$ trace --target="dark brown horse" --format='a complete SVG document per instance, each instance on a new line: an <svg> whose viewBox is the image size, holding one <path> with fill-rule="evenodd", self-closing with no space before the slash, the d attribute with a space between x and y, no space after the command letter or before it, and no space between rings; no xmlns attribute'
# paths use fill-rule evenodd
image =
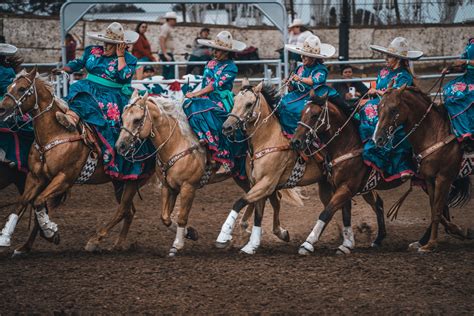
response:
<svg viewBox="0 0 474 316"><path fill-rule="evenodd" d="M363 144L360 139L356 125L341 111L333 104L327 101L327 97L320 97L314 96L303 112L302 119L295 133L292 144L297 150L304 150L307 143L316 137L323 143L319 150L326 156L326 160L331 162L332 182L337 189L332 199L321 214L313 230L301 247L299 252L304 254L313 249L313 243L317 241L322 231L339 207L358 193L363 191L372 169L363 162L362 155ZM375 189L389 189L399 186L402 182L396 180L388 183L381 181ZM451 233L465 237L460 228L444 219L444 223ZM469 188L462 180L454 183L457 192L464 197L466 192ZM420 251L432 251L435 245L432 241L420 248ZM454 156L455 162L459 169L460 156ZM385 100L394 92L389 92L380 103L385 104ZM452 200L457 199L459 195L453 194ZM444 199L442 206L446 205L447 199ZM453 174L451 180L456 179Z"/></svg>
<svg viewBox="0 0 474 316"><path fill-rule="evenodd" d="M7 163L0 162L0 190L4 189L11 184L14 184L18 190L20 194L23 193L26 177L26 173L23 172L14 167L12 167Z"/></svg>
<svg viewBox="0 0 474 316"><path fill-rule="evenodd" d="M19 253L29 252L38 232L49 241L59 242L58 226L50 219L45 205L57 205L66 192L73 186L82 173L83 167L95 150L84 141L85 134L78 131L68 132L56 121L55 112L64 110L66 106L62 101L54 96L54 92L51 85L43 79L37 76L36 68L29 73L22 71L8 88L7 93L0 106L0 118L15 113L31 114L34 128L36 146L30 151L28 164L30 171L27 176L24 192L20 198L19 207L10 216L0 237L0 246L10 246L11 236L19 219L31 204L35 212L34 226L26 243L14 252ZM108 234L109 230L123 219L124 224L115 246L121 249L126 240L126 236L136 210L133 204L133 198L143 181L113 182L117 200L121 203L113 219L98 231L96 236L92 237L85 249L92 250L97 248L100 240ZM112 179L104 171L100 156L95 170L86 183L95 184L110 182Z"/></svg>

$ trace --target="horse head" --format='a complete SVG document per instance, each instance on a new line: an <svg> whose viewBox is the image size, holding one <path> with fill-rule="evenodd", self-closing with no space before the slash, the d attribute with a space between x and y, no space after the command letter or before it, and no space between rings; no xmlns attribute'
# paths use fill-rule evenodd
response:
<svg viewBox="0 0 474 316"><path fill-rule="evenodd" d="M235 133L237 129L241 128L245 129L246 125L253 122L258 118L258 114L256 112L257 105L259 104L260 97L263 86L263 81L256 86L257 87L252 87L248 85L242 87L239 93L235 96L233 108L231 112L226 120L223 124L222 131L224 135L229 136Z"/></svg>
<svg viewBox="0 0 474 316"><path fill-rule="evenodd" d="M147 104L148 100L148 92L143 96L139 96L138 90L135 90L128 104L124 109L122 115L122 125L120 134L115 145L117 152L121 155L125 156L131 152L136 148L137 144L149 137L152 133L152 123Z"/></svg>
<svg viewBox="0 0 474 316"><path fill-rule="evenodd" d="M319 131L323 131L328 129L328 122L322 114L327 108L328 93L326 92L323 96L318 96L312 89L310 92L310 99L303 110L301 119L298 123L298 125L294 135L290 143L295 150L304 150L304 144L312 138L316 136L315 134Z"/></svg>
<svg viewBox="0 0 474 316"><path fill-rule="evenodd" d="M405 123L409 116L410 110L406 103L403 101L402 96L407 86L404 85L398 89L392 88L387 89L379 103L378 108L378 120L373 137L373 140L378 147L384 147L393 136L398 127Z"/></svg>
<svg viewBox="0 0 474 316"><path fill-rule="evenodd" d="M4 118L16 111L21 115L25 114L33 110L38 101L38 97L36 92L35 79L37 75L37 70L35 66L29 73L24 70L20 72L12 83L7 87L7 92L4 96L3 100L0 104L0 118Z"/></svg>

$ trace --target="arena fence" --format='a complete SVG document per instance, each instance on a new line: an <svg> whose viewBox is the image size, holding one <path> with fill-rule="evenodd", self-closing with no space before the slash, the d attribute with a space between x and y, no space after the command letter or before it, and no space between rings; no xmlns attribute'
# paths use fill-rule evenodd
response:
<svg viewBox="0 0 474 316"><path fill-rule="evenodd" d="M252 77L247 79L251 82L267 81L280 86L284 80L283 75L283 62L279 59L265 59L263 60L243 60L235 61L236 65L243 64L256 64L263 65L263 77ZM161 62L139 62L138 65L169 65L174 66L175 77L179 78L179 68L189 65L205 65L207 61L195 61L191 62L187 61ZM365 64L369 65L374 64L380 64L385 63L385 59L362 59L356 60L341 61L331 60L325 62L326 65L341 65L346 64L350 65ZM51 80L55 86L56 94L61 97L66 95L69 82L67 76L53 76ZM167 84L178 82L182 84L189 83L197 83L201 80L180 79L174 79L166 80L133 80L132 84L144 83L148 84L152 83ZM430 57L422 57L414 63L436 61L444 61L458 59L460 56L434 56ZM368 82L375 81L377 77L360 77L362 78L344 79L328 79L327 83L346 82ZM35 66L41 68L53 68L60 67L61 63L24 63L22 67L30 68ZM430 80L439 78L441 76L440 72L435 74L418 75L416 79L425 80ZM445 77L455 77L462 74L449 74ZM235 82L242 82L243 78L237 78Z"/></svg>

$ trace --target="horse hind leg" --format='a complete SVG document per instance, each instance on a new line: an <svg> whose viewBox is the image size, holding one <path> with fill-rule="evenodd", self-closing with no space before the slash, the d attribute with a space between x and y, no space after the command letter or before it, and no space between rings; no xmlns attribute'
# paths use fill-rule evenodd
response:
<svg viewBox="0 0 474 316"><path fill-rule="evenodd" d="M363 195L364 200L369 204L376 215L377 225L378 228L377 233L375 240L371 243L371 247L375 248L381 246L383 241L386 236L386 230L384 214L384 208L383 201L376 191L372 191L368 193Z"/></svg>
<svg viewBox="0 0 474 316"><path fill-rule="evenodd" d="M33 245L33 244L40 229L38 222L35 217L32 222L34 222L33 227L27 240L23 245L19 247L14 250L13 257L16 257L25 255L31 252Z"/></svg>
<svg viewBox="0 0 474 316"><path fill-rule="evenodd" d="M244 253L252 255L255 254L260 245L261 241L262 229L262 219L263 219L265 203L266 199L263 199L255 203L255 207L254 224L252 228L252 232L248 243L241 249L241 253Z"/></svg>
<svg viewBox="0 0 474 316"><path fill-rule="evenodd" d="M281 198L281 194L277 191L275 191L269 198L271 204L273 209L273 232L279 239L283 241L288 242L290 241L290 236L288 230L283 228L280 223Z"/></svg>
<svg viewBox="0 0 474 316"><path fill-rule="evenodd" d="M346 254L350 254L355 247L355 240L353 230L351 224L351 216L352 204L350 199L342 208L343 232L342 231L343 243L336 249L336 254L340 254L344 255Z"/></svg>
<svg viewBox="0 0 474 316"><path fill-rule="evenodd" d="M110 230L126 217L132 217L129 220L131 225L131 220L133 219L133 215L130 214L134 197L137 189L137 183L127 182L123 190L122 195L120 199L120 204L112 219L98 230L95 236L91 237L85 246L85 250L91 252L96 251L100 249L99 245L102 240L109 234ZM124 229L125 239L128 232L129 225L124 223ZM116 246L120 239L120 235L117 240ZM114 185L115 189L118 188Z"/></svg>

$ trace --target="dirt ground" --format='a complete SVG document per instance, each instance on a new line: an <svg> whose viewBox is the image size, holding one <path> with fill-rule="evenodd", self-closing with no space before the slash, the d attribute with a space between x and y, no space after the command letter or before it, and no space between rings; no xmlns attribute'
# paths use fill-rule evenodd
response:
<svg viewBox="0 0 474 316"><path fill-rule="evenodd" d="M143 202L137 198L138 211L129 236L131 247L126 251L104 251L100 253L88 253L83 248L88 238L95 232L96 228L110 217L115 208L111 185L76 187L68 201L50 215L59 225L62 242L58 247L39 239L30 255L20 258L10 258L12 248L0 254L0 314L27 313L56 314L88 313L205 314L255 313L298 314L302 313L335 314L393 314L397 313L474 314L474 242L453 239L440 230L440 244L437 252L425 255L407 251L407 245L419 237L427 226L429 215L427 199L421 189L415 189L400 212L397 221L387 222L388 236L382 248L372 250L369 246L375 231L375 217L361 198L356 197L353 209L353 226L356 232L357 248L352 255L340 256L334 253L340 242L341 220L339 214L326 230L313 255L305 257L297 256L297 248L310 231L321 209L316 186L306 187L303 192L309 197L303 208L284 204L282 211L282 225L290 231L291 242L284 243L271 234L272 209L267 207L262 245L255 256L240 255L237 247L227 250L217 250L213 244L233 202L242 193L230 180L222 184L210 185L198 192L190 218L190 224L199 231L200 239L195 242L187 240L185 248L176 258L166 258L167 252L175 236L163 227L159 219L160 201L158 190L151 184L142 190ZM452 211L453 220L465 227L474 227L474 199L463 207ZM407 187L381 193L387 210ZM18 245L27 237L27 215L15 233L14 244ZM0 194L0 203L13 200L17 194L11 186ZM112 247L116 231L103 245L104 248ZM9 211L0 210L1 226Z"/></svg>

